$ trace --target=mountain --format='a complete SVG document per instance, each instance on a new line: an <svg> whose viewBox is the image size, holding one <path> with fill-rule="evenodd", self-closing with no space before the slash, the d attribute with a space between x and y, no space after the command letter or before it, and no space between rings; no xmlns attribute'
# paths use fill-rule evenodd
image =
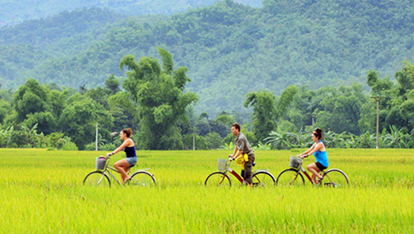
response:
<svg viewBox="0 0 414 234"><path fill-rule="evenodd" d="M69 1L59 0L32 0L28 1L6 0L0 0L0 28L4 26L11 26L28 20L45 18L54 16L64 11L71 11L84 8L103 8L115 12L134 16L137 15L160 14L170 15L176 13L185 11L191 8L201 7L214 4L215 0L73 0ZM261 6L261 0L238 0L237 2L256 7Z"/></svg>
<svg viewBox="0 0 414 234"><path fill-rule="evenodd" d="M103 84L104 80L112 73L118 76L125 76L125 71L119 71L119 62L124 55L133 54L137 60L142 56L157 56L157 47L161 46L171 52L176 66L188 66L188 75L192 80L187 89L196 92L200 99L196 107L197 112L205 111L214 117L219 111L247 112L243 106L244 98L248 92L267 89L279 95L288 85L305 85L313 89L325 86L349 85L353 82L366 83L366 75L370 68L384 75L393 75L401 66L401 62L405 60L414 61L414 37L413 33L414 9L408 0L397 1L387 0L334 0L330 1L300 0L285 1L279 0L264 0L262 8L254 8L229 0L224 0L207 7L194 9L168 17L152 16L144 16L140 18L123 18L90 31L83 31L70 37L59 40L46 47L36 47L23 39L19 45L2 36L0 49L0 81L4 87L14 87L23 83L28 76L45 82L77 88L83 84L90 88ZM16 31L14 37L18 39L39 29L28 28L23 32ZM2 30L0 35L8 34L18 26Z"/></svg>

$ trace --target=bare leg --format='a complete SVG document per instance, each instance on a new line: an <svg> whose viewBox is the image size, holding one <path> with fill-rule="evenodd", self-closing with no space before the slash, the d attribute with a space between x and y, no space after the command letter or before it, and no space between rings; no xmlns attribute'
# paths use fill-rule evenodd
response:
<svg viewBox="0 0 414 234"><path fill-rule="evenodd" d="M320 170L316 165L317 164L313 163L307 166L307 170L311 172L312 174L312 178L315 184L317 184L316 177L321 178L323 177L319 174Z"/></svg>
<svg viewBox="0 0 414 234"><path fill-rule="evenodd" d="M129 171L130 166L126 159L122 159L115 163L114 166L118 171L118 173L119 171L124 184L127 179L131 179L130 178L127 174L128 169Z"/></svg>

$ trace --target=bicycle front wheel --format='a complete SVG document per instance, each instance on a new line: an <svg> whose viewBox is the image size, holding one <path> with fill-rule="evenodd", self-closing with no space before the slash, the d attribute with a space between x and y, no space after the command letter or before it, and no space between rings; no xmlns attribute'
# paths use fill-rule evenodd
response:
<svg viewBox="0 0 414 234"><path fill-rule="evenodd" d="M282 186L286 187L291 186L302 186L306 183L305 182L303 175L298 171L293 169L288 169L283 171L279 174L279 175L276 181L276 185L278 186Z"/></svg>
<svg viewBox="0 0 414 234"><path fill-rule="evenodd" d="M205 181L205 186L210 187L230 187L231 185L231 181L230 179L225 173L221 172L215 172L211 174L210 174Z"/></svg>
<svg viewBox="0 0 414 234"><path fill-rule="evenodd" d="M146 187L152 187L156 185L156 181L152 174L148 173L150 172L142 171L141 171L134 173L131 177L130 181L128 183L129 186Z"/></svg>
<svg viewBox="0 0 414 234"><path fill-rule="evenodd" d="M349 183L348 177L347 177L345 173L338 169L330 169L325 173L323 178L321 182L320 182L322 186L327 187L332 187L336 188L343 187L347 187Z"/></svg>
<svg viewBox="0 0 414 234"><path fill-rule="evenodd" d="M270 187L275 185L275 180L273 176L269 173L264 171L262 171L254 174L252 178L253 180L253 186L256 187Z"/></svg>
<svg viewBox="0 0 414 234"><path fill-rule="evenodd" d="M83 183L85 186L98 187L110 187L111 185L110 180L108 176L102 172L98 171L95 171L88 174L83 181Z"/></svg>

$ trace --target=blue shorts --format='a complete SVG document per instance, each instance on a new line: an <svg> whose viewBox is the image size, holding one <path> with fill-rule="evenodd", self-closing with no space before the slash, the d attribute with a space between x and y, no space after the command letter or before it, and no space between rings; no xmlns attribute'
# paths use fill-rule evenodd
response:
<svg viewBox="0 0 414 234"><path fill-rule="evenodd" d="M137 157L130 157L126 158L126 160L130 165L131 166L135 165L137 162Z"/></svg>

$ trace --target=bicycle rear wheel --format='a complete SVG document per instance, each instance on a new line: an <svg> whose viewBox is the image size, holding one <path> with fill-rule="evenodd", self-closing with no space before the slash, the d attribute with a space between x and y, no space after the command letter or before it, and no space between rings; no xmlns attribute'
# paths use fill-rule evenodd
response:
<svg viewBox="0 0 414 234"><path fill-rule="evenodd" d="M108 176L102 172L98 171L95 171L88 174L83 181L83 183L85 186L98 187L110 187L111 185L110 180Z"/></svg>
<svg viewBox="0 0 414 234"><path fill-rule="evenodd" d="M270 187L275 185L275 180L273 176L269 173L264 171L262 171L254 174L252 178L253 180L253 186L256 187Z"/></svg>
<svg viewBox="0 0 414 234"><path fill-rule="evenodd" d="M208 187L230 187L231 185L231 181L230 179L225 173L221 172L214 172L207 177L205 181L205 186Z"/></svg>
<svg viewBox="0 0 414 234"><path fill-rule="evenodd" d="M336 188L343 187L347 187L349 183L348 177L347 177L345 173L338 169L330 169L325 173L321 182L320 182L323 187L332 187Z"/></svg>
<svg viewBox="0 0 414 234"><path fill-rule="evenodd" d="M302 186L306 183L305 182L303 175L299 171L292 169L286 169L280 173L276 181L276 185L278 186L282 186L286 187L291 186Z"/></svg>
<svg viewBox="0 0 414 234"><path fill-rule="evenodd" d="M135 173L130 177L132 178L128 181L128 185L130 186L145 187L152 187L156 185L156 181L152 174L151 174L148 172L144 171L140 171Z"/></svg>

